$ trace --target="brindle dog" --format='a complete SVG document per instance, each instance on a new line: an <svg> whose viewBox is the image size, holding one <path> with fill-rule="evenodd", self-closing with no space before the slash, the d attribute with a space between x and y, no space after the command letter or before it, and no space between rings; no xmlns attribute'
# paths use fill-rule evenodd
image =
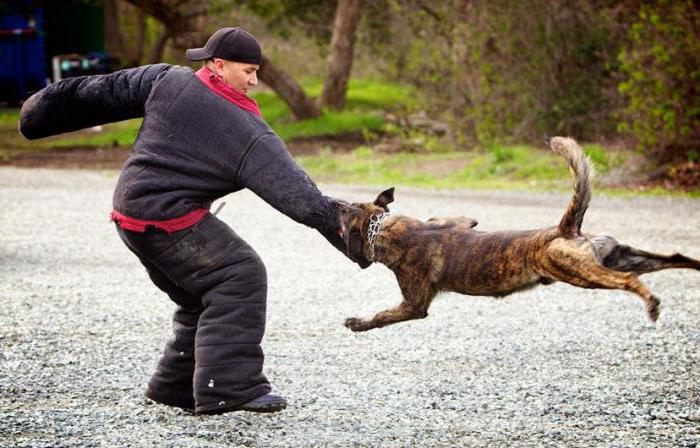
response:
<svg viewBox="0 0 700 448"><path fill-rule="evenodd" d="M547 141L552 150L564 156L568 163L574 179L574 194L565 213L558 226L539 230L483 232L473 229L478 222L467 218L432 218L425 222L405 216L388 217L387 205L393 201L393 188L380 193L373 203L339 203L341 222L340 234L349 251L385 265L395 273L403 295L403 301L396 307L379 313L370 319L348 318L344 325L354 331L364 331L411 319L425 318L433 298L441 291L452 291L464 294L500 297L538 285L561 281L584 288L621 289L635 293L644 301L649 318L655 322L659 315L659 300L638 280L638 275L670 268L687 268L700 270L700 261L678 254L668 256L651 253L620 244L612 237L581 234L580 227L591 197L592 167L579 145L571 138L555 137Z"/></svg>

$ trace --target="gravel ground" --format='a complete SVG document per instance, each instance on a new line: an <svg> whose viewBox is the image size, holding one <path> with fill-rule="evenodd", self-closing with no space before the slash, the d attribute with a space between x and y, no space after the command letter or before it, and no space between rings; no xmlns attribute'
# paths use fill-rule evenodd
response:
<svg viewBox="0 0 700 448"><path fill-rule="evenodd" d="M346 261L316 233L285 218L247 191L230 196L220 216L255 247L269 266L268 329L264 341L267 374L277 392L290 399L290 408L273 416L238 413L198 418L166 407L147 403L141 394L170 331L171 303L151 285L137 260L124 248L107 219L117 172L0 168L0 447L84 447L377 446L514 446L697 447L700 441L700 272L676 270L646 275L643 280L664 302L658 325L648 323L640 300L625 292L577 289L560 283L498 299L445 294L437 299L428 318L355 335L341 325L345 317L368 315L399 302L399 290L391 272L380 264L363 271ZM584 223L587 231L614 235L621 241L650 250L700 256L700 200L660 198L613 198L597 195ZM479 219L481 229L532 228L556 224L568 201L568 194L466 191L436 192L398 188L393 212L419 217L465 215ZM324 184L325 193L353 200L371 200L379 190Z"/></svg>

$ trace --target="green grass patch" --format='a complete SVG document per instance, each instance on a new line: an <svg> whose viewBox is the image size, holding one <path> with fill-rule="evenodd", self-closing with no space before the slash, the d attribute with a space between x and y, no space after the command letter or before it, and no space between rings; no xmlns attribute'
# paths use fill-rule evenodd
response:
<svg viewBox="0 0 700 448"><path fill-rule="evenodd" d="M408 153L387 154L377 153L368 147L362 146L349 153L327 153L298 157L297 160L316 181L325 182L371 185L379 187L402 186L425 188L452 189L466 188L473 189L514 189L536 191L558 191L565 192L571 190L571 175L563 158L553 152L525 145L491 147L487 150L470 152ZM679 196L695 198L700 197L700 189L687 192L670 192L660 187L642 190L628 189L615 189L595 187L595 191L618 196ZM616 162L619 156L615 155L606 163L594 162L600 171Z"/></svg>
<svg viewBox="0 0 700 448"><path fill-rule="evenodd" d="M284 140L288 140L300 137L309 137L327 135L336 135L356 131L378 129L382 127L384 120L381 116L366 113L358 114L351 111L343 111L341 112L326 112L319 118L286 123L282 123L272 126L276 133Z"/></svg>
<svg viewBox="0 0 700 448"><path fill-rule="evenodd" d="M19 120L19 109L0 109L0 128L16 127Z"/></svg>
<svg viewBox="0 0 700 448"><path fill-rule="evenodd" d="M141 126L142 119L134 119L103 126L103 131L97 131L87 130L76 133L71 133L60 136L54 137L50 144L53 147L63 148L68 147L91 146L99 147L114 146L130 146L135 140Z"/></svg>
<svg viewBox="0 0 700 448"><path fill-rule="evenodd" d="M322 181L374 185L393 185L435 188L518 188L537 189L566 188L571 182L565 162L558 156L529 146L503 146L497 151L467 152L378 154L366 147L361 147L350 153L338 154L328 153L301 157L297 159L313 178Z"/></svg>
<svg viewBox="0 0 700 448"><path fill-rule="evenodd" d="M142 119L135 119L104 125L101 131L89 129L79 131L31 141L24 138L18 131L18 121L19 111L15 109L0 109L0 159L7 159L20 152L45 151L55 148L86 147L108 147L119 146L123 147L131 145L135 139L141 126Z"/></svg>
<svg viewBox="0 0 700 448"><path fill-rule="evenodd" d="M380 112L402 108L411 108L416 106L415 96L412 88L369 80L351 80L348 87L345 110L338 112L324 111L320 118L294 121L291 112L286 104L275 94L271 92L263 92L252 95L258 103L265 119L275 132L284 140L289 140L300 137L329 136L358 131L364 132L383 128L384 122ZM305 91L311 98L317 98L321 93L323 87L320 80L310 79L305 84Z"/></svg>
<svg viewBox="0 0 700 448"><path fill-rule="evenodd" d="M396 186L448 189L468 188L473 189L515 189L537 191L571 191L571 176L565 161L561 156L550 151L524 145L490 147L488 150L469 152L415 153L382 154L362 145L350 153L324 153L296 158L311 177L320 182L344 183L370 185L381 187ZM669 196L700 197L700 189L687 192L670 192L662 188L640 190L628 189L615 189L595 187L595 191L618 196ZM603 173L604 167L613 165L619 156L615 155L603 161L593 161Z"/></svg>
<svg viewBox="0 0 700 448"><path fill-rule="evenodd" d="M418 104L417 96L414 87L366 79L351 79L348 84L348 88L346 96L346 109L353 110L380 109L384 110L407 109L415 108ZM322 81L318 79L311 78L304 81L304 90L310 96L316 98L320 96L323 88Z"/></svg>
<svg viewBox="0 0 700 448"><path fill-rule="evenodd" d="M273 127L280 123L290 119L291 115L291 111L287 105L278 95L273 92L263 92L252 95L259 106L264 119Z"/></svg>

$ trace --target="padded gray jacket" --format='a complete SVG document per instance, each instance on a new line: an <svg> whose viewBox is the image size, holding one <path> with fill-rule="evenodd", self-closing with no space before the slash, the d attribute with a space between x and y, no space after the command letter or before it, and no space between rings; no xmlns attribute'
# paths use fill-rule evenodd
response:
<svg viewBox="0 0 700 448"><path fill-rule="evenodd" d="M338 235L339 221L333 199L323 195L313 182L291 157L284 143L260 117L239 107L212 91L199 80L190 68L159 64L118 71L110 74L70 78L55 83L38 92L25 102L20 113L20 131L29 140L136 117L144 117L144 121L116 186L113 201L114 210L133 219L158 221L175 219L201 208L208 209L213 201L227 194L247 187L276 209L298 222L316 229L336 247L361 266L366 267L370 263L360 255L348 253L342 240Z"/></svg>

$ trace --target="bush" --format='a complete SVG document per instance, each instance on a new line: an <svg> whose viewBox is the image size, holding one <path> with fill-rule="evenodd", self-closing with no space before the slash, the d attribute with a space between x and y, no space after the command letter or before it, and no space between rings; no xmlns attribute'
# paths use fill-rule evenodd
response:
<svg viewBox="0 0 700 448"><path fill-rule="evenodd" d="M520 141L540 138L542 134L569 134L581 139L591 139L616 133L614 118L617 79L612 75L618 49L616 24L610 9L605 7L605 3L577 0L562 2L558 0L476 0L468 2L459 0L455 2L436 2L426 14L426 8L402 8L404 28L415 30L415 35L405 36L396 45L394 55L398 69L396 75L416 85L425 98L429 115L440 115L451 123L458 140L488 144L500 141Z"/></svg>
<svg viewBox="0 0 700 448"><path fill-rule="evenodd" d="M696 2L689 0L660 0L640 6L637 19L628 31L629 41L627 46L619 55L622 73L627 77L619 86L619 91L628 101L622 115L623 121L618 128L622 131L629 132L635 136L641 150L663 159L689 159L697 155L697 150L700 146L700 46L700 16Z"/></svg>

